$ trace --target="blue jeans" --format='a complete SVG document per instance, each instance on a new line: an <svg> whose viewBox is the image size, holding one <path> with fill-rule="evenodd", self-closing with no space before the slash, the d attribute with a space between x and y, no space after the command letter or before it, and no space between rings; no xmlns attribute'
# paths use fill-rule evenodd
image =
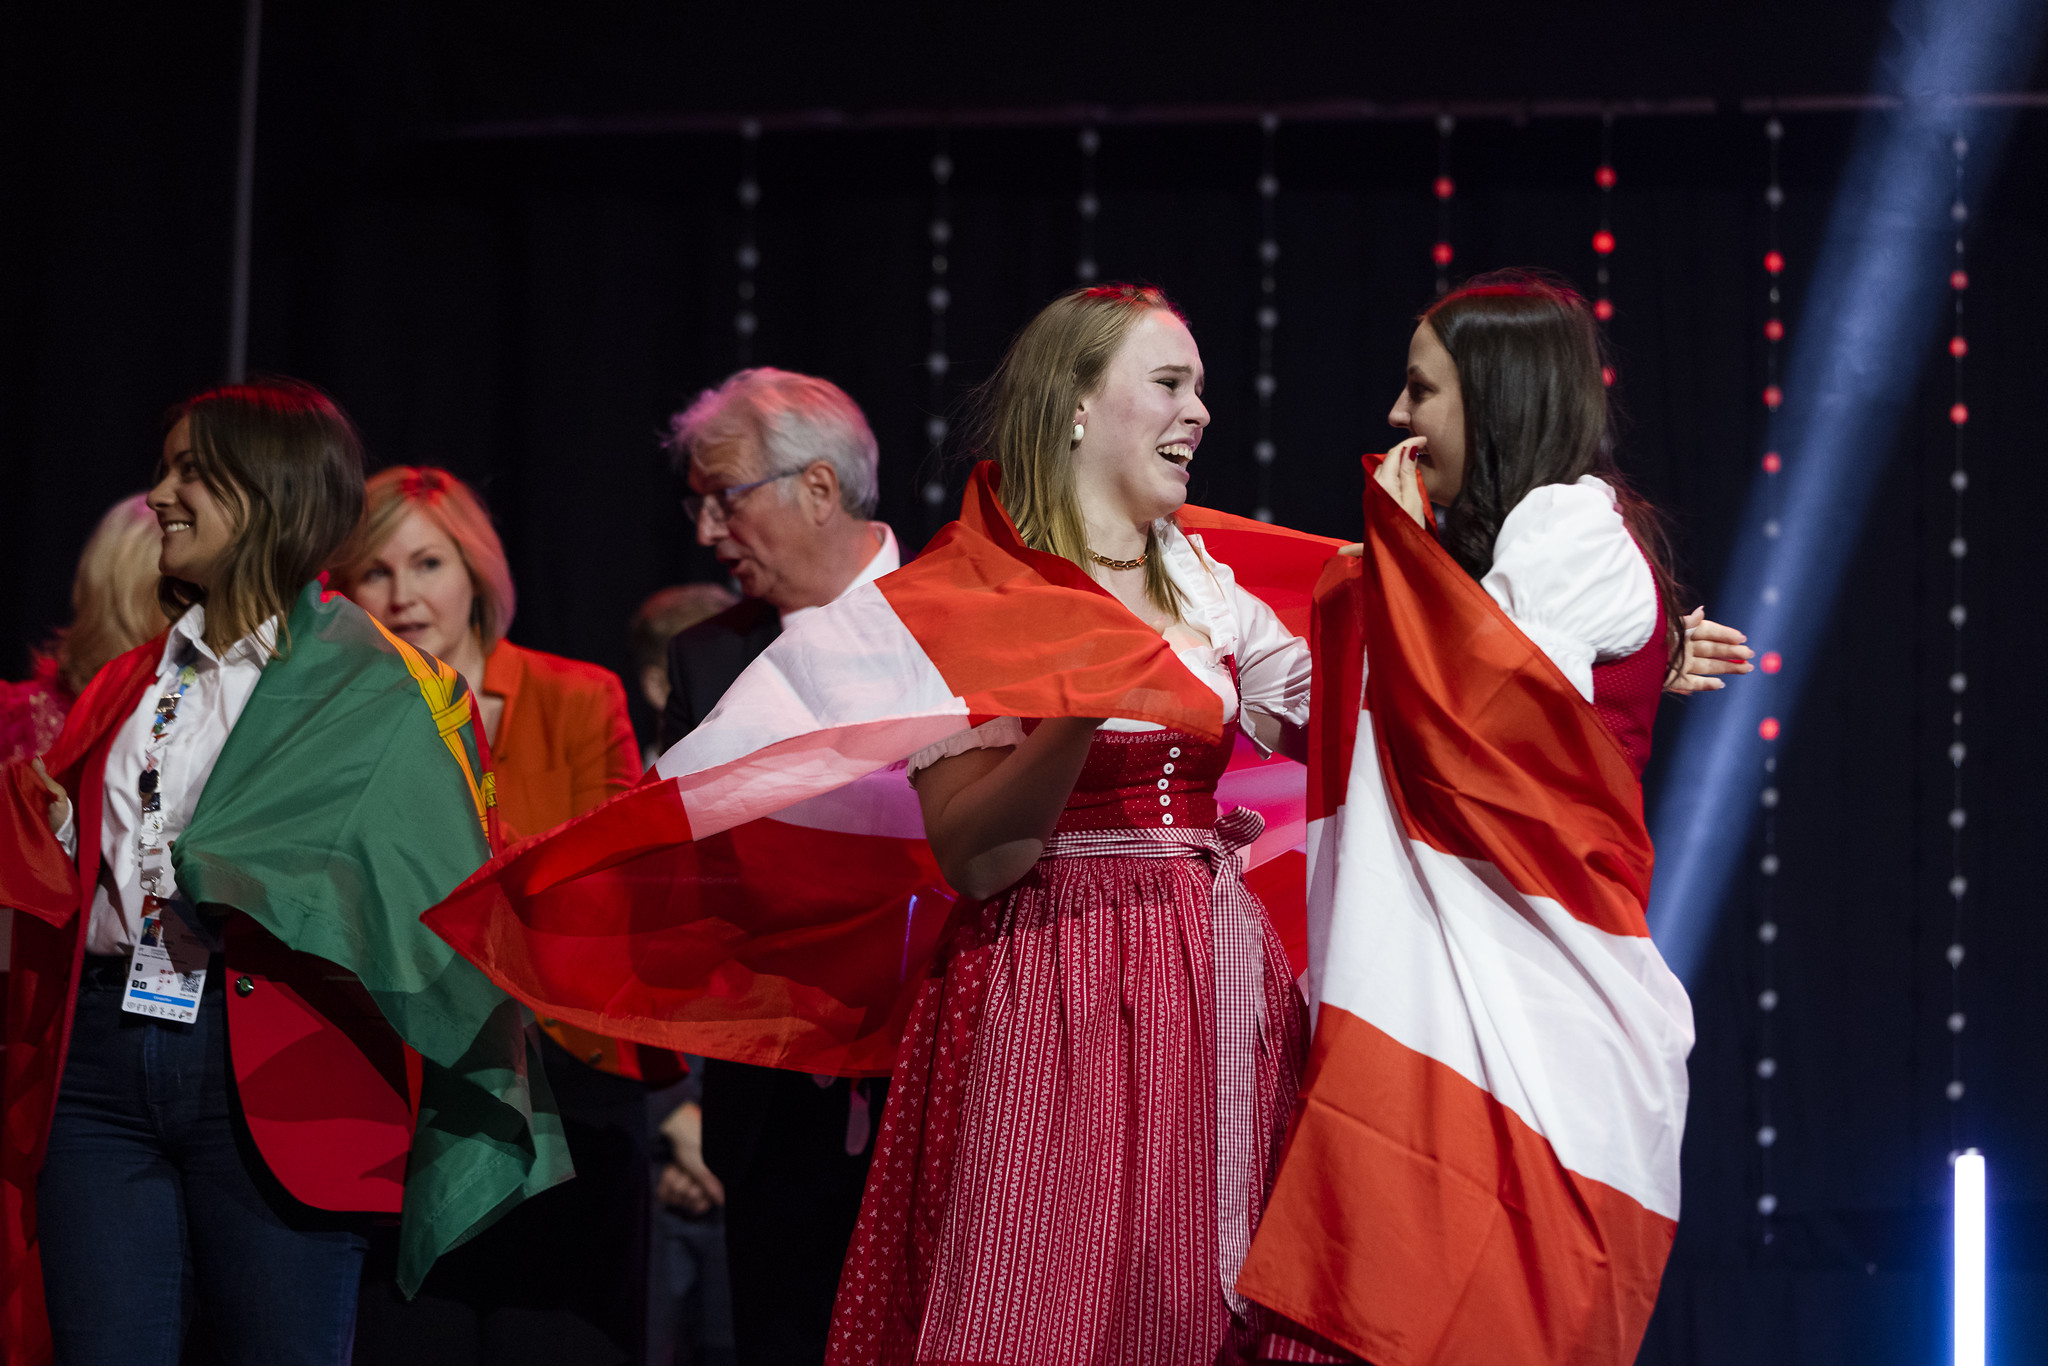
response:
<svg viewBox="0 0 2048 1366"><path fill-rule="evenodd" d="M368 1219L313 1210L291 1199L268 1172L236 1113L228 1065L222 960L214 958L196 1021L178 1025L121 1011L125 959L87 958L46 1161L38 1181L39 1231L48 1309L60 1366L176 1366L195 1310L204 1314L227 1366L340 1366L350 1355Z"/></svg>

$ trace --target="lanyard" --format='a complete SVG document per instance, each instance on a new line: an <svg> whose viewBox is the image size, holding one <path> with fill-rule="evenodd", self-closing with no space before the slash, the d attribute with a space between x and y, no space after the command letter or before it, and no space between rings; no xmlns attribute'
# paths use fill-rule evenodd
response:
<svg viewBox="0 0 2048 1366"><path fill-rule="evenodd" d="M163 837L165 821L162 805L160 765L170 729L175 721L184 694L198 676L188 646L185 660L166 684L157 701L149 734L145 742L142 770L137 781L141 802L141 814L137 830L137 854L142 888L147 898L162 901L167 871Z"/></svg>
<svg viewBox="0 0 2048 1366"><path fill-rule="evenodd" d="M185 1025L196 1020L212 945L168 888L160 766L167 739L184 695L198 675L189 648L175 675L167 681L155 705L138 784L142 810L137 832L137 852L143 896L141 934L132 948L122 1010Z"/></svg>

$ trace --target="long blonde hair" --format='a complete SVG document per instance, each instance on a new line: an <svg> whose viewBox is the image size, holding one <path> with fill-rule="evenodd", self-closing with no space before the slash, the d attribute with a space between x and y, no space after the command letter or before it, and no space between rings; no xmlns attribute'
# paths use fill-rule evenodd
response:
<svg viewBox="0 0 2048 1366"><path fill-rule="evenodd" d="M1052 301L1022 329L977 395L976 454L996 461L1001 474L1000 499L1026 545L1061 556L1088 570L1090 563L1085 524L1076 490L1071 451L1075 409L1101 390L1112 361L1132 328L1149 312L1163 310L1182 316L1164 293L1155 287L1117 283L1072 290ZM1157 527L1146 536L1145 589L1149 600L1178 619L1182 601L1157 552Z"/></svg>
<svg viewBox="0 0 2048 1366"><path fill-rule="evenodd" d="M516 594L504 547L479 496L457 476L437 467L394 466L380 471L368 480L363 515L353 534L337 552L330 567L330 579L340 591L351 594L370 564L411 511L418 509L452 540L469 576L473 592L470 622L487 656L509 629L516 607Z"/></svg>
<svg viewBox="0 0 2048 1366"><path fill-rule="evenodd" d="M82 551L72 586L73 622L55 635L44 653L54 663L59 681L68 693L77 696L101 666L164 630L167 623L157 597L162 529L144 494L123 499L105 512Z"/></svg>

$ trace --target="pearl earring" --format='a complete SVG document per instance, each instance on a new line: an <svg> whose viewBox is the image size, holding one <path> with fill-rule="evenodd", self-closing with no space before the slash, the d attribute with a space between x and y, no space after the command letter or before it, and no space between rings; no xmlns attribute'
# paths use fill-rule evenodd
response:
<svg viewBox="0 0 2048 1366"><path fill-rule="evenodd" d="M1073 443L1078 444L1084 439L1084 425L1078 422L1074 425L1073 434Z"/></svg>

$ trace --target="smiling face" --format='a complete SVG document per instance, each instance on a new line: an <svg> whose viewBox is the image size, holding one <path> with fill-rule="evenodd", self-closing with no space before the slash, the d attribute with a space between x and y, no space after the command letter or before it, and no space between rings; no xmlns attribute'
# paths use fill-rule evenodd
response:
<svg viewBox="0 0 2048 1366"><path fill-rule="evenodd" d="M190 418L181 418L165 438L158 482L148 495L148 505L156 516L163 535L158 564L159 573L205 588L214 587L226 556L238 532L238 509L232 502L215 495L200 476L191 444Z"/></svg>
<svg viewBox="0 0 2048 1366"><path fill-rule="evenodd" d="M1099 391L1083 400L1074 417L1085 433L1073 452L1075 487L1091 532L1099 523L1141 527L1177 511L1186 502L1189 466L1211 416L1200 398L1205 378L1199 351L1186 325L1170 311L1155 308L1133 325L1110 364Z"/></svg>
<svg viewBox="0 0 2048 1366"><path fill-rule="evenodd" d="M473 613L477 590L453 539L419 508L413 508L376 552L350 588L350 596L383 626L421 650L450 662L461 656L474 635Z"/></svg>
<svg viewBox="0 0 2048 1366"><path fill-rule="evenodd" d="M1456 364L1427 322L1419 324L1410 342L1406 381L1389 414L1389 425L1406 429L1426 443L1418 450L1418 472L1424 489L1435 506L1450 506L1463 487L1466 451L1464 407Z"/></svg>

